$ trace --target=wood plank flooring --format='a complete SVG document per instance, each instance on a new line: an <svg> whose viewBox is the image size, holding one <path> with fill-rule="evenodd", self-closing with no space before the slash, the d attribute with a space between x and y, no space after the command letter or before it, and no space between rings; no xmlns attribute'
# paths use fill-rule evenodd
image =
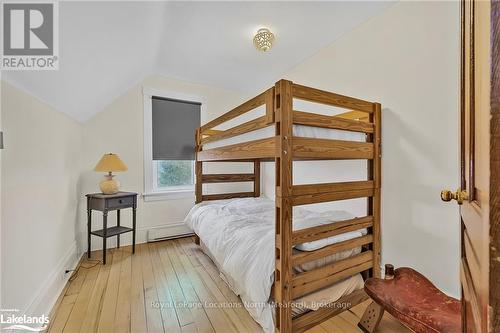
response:
<svg viewBox="0 0 500 333"><path fill-rule="evenodd" d="M93 261L82 260L81 267L58 300L51 317L49 332L85 333L96 332L109 333L113 332L126 333L130 332L151 333L163 332L196 333L233 332L262 332L260 326L254 322L242 305L240 299L233 293L219 276L217 269L209 258L195 245L192 238L136 245L136 255L131 255L131 246L108 250L108 264L104 266ZM310 333L342 332L347 333L360 333L357 324L369 302L366 302L309 330ZM411 332L386 313L377 332L390 333ZM92 254L92 259L100 259L101 251ZM223 308L221 304L231 304Z"/></svg>

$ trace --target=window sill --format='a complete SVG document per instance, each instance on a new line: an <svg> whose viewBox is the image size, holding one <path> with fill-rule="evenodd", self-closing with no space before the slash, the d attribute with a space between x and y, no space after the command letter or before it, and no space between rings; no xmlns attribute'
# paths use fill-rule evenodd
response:
<svg viewBox="0 0 500 333"><path fill-rule="evenodd" d="M170 200L174 199L191 198L194 200L195 195L195 191L190 189L188 190L181 190L163 191L159 192L143 193L142 195L145 202L154 201Z"/></svg>

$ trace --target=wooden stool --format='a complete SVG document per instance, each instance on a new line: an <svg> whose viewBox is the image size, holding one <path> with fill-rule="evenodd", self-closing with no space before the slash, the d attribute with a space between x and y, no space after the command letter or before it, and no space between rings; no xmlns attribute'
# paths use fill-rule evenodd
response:
<svg viewBox="0 0 500 333"><path fill-rule="evenodd" d="M424 276L411 268L401 268L394 270L393 265L386 265L385 279L372 278L365 281L365 291L374 301L366 310L357 327L368 333L374 333L385 311L389 312L392 316L399 320L406 326L417 333L461 333L461 302L446 295L439 290Z"/></svg>

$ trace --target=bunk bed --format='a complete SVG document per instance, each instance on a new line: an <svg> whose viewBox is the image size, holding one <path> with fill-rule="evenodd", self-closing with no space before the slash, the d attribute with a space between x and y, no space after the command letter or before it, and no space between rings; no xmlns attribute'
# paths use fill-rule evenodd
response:
<svg viewBox="0 0 500 333"><path fill-rule="evenodd" d="M305 299L310 295L360 274L365 278L380 277L381 136L381 105L379 104L299 85L287 80L280 80L271 88L230 111L198 128L196 132L196 202L198 207L209 206L214 199L224 208L236 199L251 205L252 201L245 202L243 198L258 198L260 194L260 162L265 161L275 161L275 201L271 203L275 220L273 227L275 243L271 247L274 251L274 278L272 294L275 304L275 329L280 332L302 332L368 299L363 289L358 288L334 302L343 306L324 305L311 311L294 311L293 302L298 299ZM343 182L293 185L293 160L339 160L343 159L367 160L366 180ZM294 227L296 211L293 207L356 198L367 198L367 216L337 219L327 216L329 222L298 229ZM253 162L253 173L204 174L203 163L222 162ZM233 193L203 194L203 184L231 182L253 182L253 191ZM294 110L294 99L350 110L341 117ZM266 114L223 130L214 129L263 105ZM311 243L351 233L351 237L343 238L306 252L295 250L300 244ZM325 261L323 266L312 266L298 271L298 266L356 249L360 249L331 261ZM304 126L324 132L314 137L302 135L308 131L300 131ZM346 132L361 134L361 139L340 135ZM203 235L196 234L196 244L203 245ZM270 127L272 132L269 137L254 136L254 133L269 133ZM205 252L210 255L210 249L204 248ZM336 134L332 136L326 132L331 131Z"/></svg>

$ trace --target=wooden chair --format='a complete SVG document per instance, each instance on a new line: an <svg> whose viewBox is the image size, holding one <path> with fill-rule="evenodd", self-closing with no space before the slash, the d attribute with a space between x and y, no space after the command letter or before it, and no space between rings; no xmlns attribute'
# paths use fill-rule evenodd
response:
<svg viewBox="0 0 500 333"><path fill-rule="evenodd" d="M388 312L406 326L417 333L461 333L461 305L460 301L446 295L439 290L424 276L411 268L401 268L394 270L393 265L385 265L385 279L371 278L365 282L365 291L374 301L366 310L358 325L365 333L374 333L383 315L384 311Z"/></svg>

